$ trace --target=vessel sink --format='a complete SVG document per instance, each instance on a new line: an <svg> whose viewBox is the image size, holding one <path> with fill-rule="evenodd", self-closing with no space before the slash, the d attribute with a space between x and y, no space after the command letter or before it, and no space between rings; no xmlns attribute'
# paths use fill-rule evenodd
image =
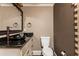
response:
<svg viewBox="0 0 79 59"><path fill-rule="evenodd" d="M27 37L32 37L33 36L33 32L28 32L30 33L25 33L23 34Z"/></svg>

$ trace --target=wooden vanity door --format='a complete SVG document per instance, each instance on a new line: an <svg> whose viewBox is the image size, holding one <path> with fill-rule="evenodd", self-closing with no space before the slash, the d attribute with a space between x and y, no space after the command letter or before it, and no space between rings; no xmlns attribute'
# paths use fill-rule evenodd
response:
<svg viewBox="0 0 79 59"><path fill-rule="evenodd" d="M65 51L67 55L72 56L74 55L75 48L74 47L75 43L74 42L75 38L74 37L74 21L73 16L74 18L73 12L74 10L71 3L56 3L54 6L54 45L55 53L56 51L57 55L61 55L61 51Z"/></svg>

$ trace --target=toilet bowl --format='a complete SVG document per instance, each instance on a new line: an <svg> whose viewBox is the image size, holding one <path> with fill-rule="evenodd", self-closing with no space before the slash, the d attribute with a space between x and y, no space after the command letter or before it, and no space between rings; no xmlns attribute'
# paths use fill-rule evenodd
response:
<svg viewBox="0 0 79 59"><path fill-rule="evenodd" d="M53 50L49 47L50 41L50 37L41 37L41 43L43 48L42 49L42 55L45 56L53 56Z"/></svg>

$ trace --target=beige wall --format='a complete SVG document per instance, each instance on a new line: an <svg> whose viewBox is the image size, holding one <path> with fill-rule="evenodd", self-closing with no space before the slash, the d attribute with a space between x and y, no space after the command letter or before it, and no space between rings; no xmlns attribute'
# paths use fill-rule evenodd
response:
<svg viewBox="0 0 79 59"><path fill-rule="evenodd" d="M21 29L21 19L20 12L15 8L17 7L11 6L1 6L0 9L0 30L6 30L6 27L9 26L14 28L11 28L12 29L17 30ZM12 27L14 26L13 25L16 21L18 24L17 28Z"/></svg>
<svg viewBox="0 0 79 59"><path fill-rule="evenodd" d="M24 7L22 8L24 13L24 21L25 25L24 25L26 32L33 32L34 34L34 38L33 36L34 40L34 44L33 42L34 46L33 50L34 49L35 50L39 50L40 48L40 44L41 46L40 41L40 37L43 36L50 36L51 37L51 41L50 46L53 47L53 6L46 6L48 7L44 6L30 6L28 7ZM30 22L32 23L32 27L31 28L27 28L27 23Z"/></svg>

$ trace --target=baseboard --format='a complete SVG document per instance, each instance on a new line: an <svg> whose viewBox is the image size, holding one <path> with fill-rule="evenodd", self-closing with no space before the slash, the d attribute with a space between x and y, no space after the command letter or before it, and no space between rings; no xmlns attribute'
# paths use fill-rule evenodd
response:
<svg viewBox="0 0 79 59"><path fill-rule="evenodd" d="M41 56L41 50L33 50L33 56Z"/></svg>
<svg viewBox="0 0 79 59"><path fill-rule="evenodd" d="M41 50L33 50L33 56L42 56L42 54ZM53 56L57 56L57 55L53 49L52 48L53 52Z"/></svg>

